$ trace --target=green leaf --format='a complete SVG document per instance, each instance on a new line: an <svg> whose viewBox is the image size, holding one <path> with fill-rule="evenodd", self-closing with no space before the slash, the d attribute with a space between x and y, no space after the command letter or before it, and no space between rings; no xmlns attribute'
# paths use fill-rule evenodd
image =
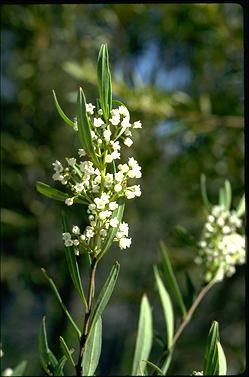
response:
<svg viewBox="0 0 249 377"><path fill-rule="evenodd" d="M206 176L203 174L201 174L201 191L203 202L205 206L208 211L209 213L211 209L211 205L208 199L206 188Z"/></svg>
<svg viewBox="0 0 249 377"><path fill-rule="evenodd" d="M84 93L82 89L83 88L80 88L78 93L77 102L77 115L78 133L80 141L84 149L89 157L90 157L97 167L99 166L99 161L94 149L94 145L92 139L90 122L86 111L86 101Z"/></svg>
<svg viewBox="0 0 249 377"><path fill-rule="evenodd" d="M66 260L69 272L74 285L83 303L86 310L87 312L88 307L87 303L83 289L81 278L78 265L75 254L74 247L70 246L71 247L65 247L65 252ZM64 232L68 232L68 225L66 216L63 212L62 216L63 226L63 230Z"/></svg>
<svg viewBox="0 0 249 377"><path fill-rule="evenodd" d="M186 309L181 292L178 285L168 254L165 243L162 240L160 243L160 249L162 264L163 270L164 272L164 276L168 283L171 288L173 294L182 312L183 318L187 313Z"/></svg>
<svg viewBox="0 0 249 377"><path fill-rule="evenodd" d="M240 216L244 215L245 211L245 195L243 195L236 209L236 213L238 217L242 217Z"/></svg>
<svg viewBox="0 0 249 377"><path fill-rule="evenodd" d="M226 203L225 190L222 188L220 188L219 193L219 205L224 207L224 208L226 207Z"/></svg>
<svg viewBox="0 0 249 377"><path fill-rule="evenodd" d="M224 187L225 197L225 206L227 210L229 210L231 205L232 198L232 194L231 185L229 181L227 180L226 179Z"/></svg>
<svg viewBox="0 0 249 377"><path fill-rule="evenodd" d="M39 353L42 366L48 375L52 375L52 374L58 363L57 359L56 358L50 349L49 350L47 339L46 328L45 317L43 317L39 332L38 340L39 348Z"/></svg>
<svg viewBox="0 0 249 377"><path fill-rule="evenodd" d="M145 366L142 368L141 362L148 359L151 350L152 344L153 331L152 324L152 317L150 305L146 295L144 294L141 301L138 327L138 331L136 341L135 351L134 355L132 371L132 376L140 375L144 373Z"/></svg>
<svg viewBox="0 0 249 377"><path fill-rule="evenodd" d="M72 318L66 307L63 302L55 284L51 278L49 277L44 268L41 268L42 271L44 275L48 281L53 290L58 301L62 308L69 320L76 332L80 340L81 334L81 333L78 327Z"/></svg>
<svg viewBox="0 0 249 377"><path fill-rule="evenodd" d="M225 355L222 347L219 341L217 342L218 360L218 375L226 375L227 373L227 364Z"/></svg>
<svg viewBox="0 0 249 377"><path fill-rule="evenodd" d="M164 376L164 374L162 370L155 364L148 360L143 360L144 362L150 366L157 372L158 372L158 375Z"/></svg>
<svg viewBox="0 0 249 377"><path fill-rule="evenodd" d="M220 342L219 335L218 322L214 321L213 320L208 336L205 350L204 363L204 375L217 375L218 373L219 366L218 357L218 353L217 342Z"/></svg>
<svg viewBox="0 0 249 377"><path fill-rule="evenodd" d="M70 195L66 193L56 189L42 182L38 181L36 183L36 187L37 191L41 193L43 195L49 198L64 202L65 200L66 199L70 197ZM89 203L85 200L79 198L75 198L74 201L76 203L87 204Z"/></svg>
<svg viewBox="0 0 249 377"><path fill-rule="evenodd" d="M108 233L103 245L102 249L98 256L98 260L100 260L106 252L109 249L118 230L118 227L115 228L111 227L110 227L108 231ZM119 224L122 222L123 215L124 211L125 203L124 197L120 197L118 201L119 207L115 210L113 211L112 218L117 217Z"/></svg>
<svg viewBox="0 0 249 377"><path fill-rule="evenodd" d="M86 343L82 361L82 375L85 376L93 376L98 365L101 353L102 341L102 322L101 317L99 317Z"/></svg>
<svg viewBox="0 0 249 377"><path fill-rule="evenodd" d="M112 101L113 105L120 106L125 106L126 107L123 102L122 102L118 100L114 100Z"/></svg>
<svg viewBox="0 0 249 377"><path fill-rule="evenodd" d="M59 338L61 347L63 352L65 356L69 361L74 368L75 366L75 364L71 354L72 354L73 351L72 350L70 351L65 341L61 335Z"/></svg>
<svg viewBox="0 0 249 377"><path fill-rule="evenodd" d="M166 375L167 372L171 362L172 356L172 351L170 351L165 358L165 359L162 365L161 369L163 373L163 375Z"/></svg>
<svg viewBox="0 0 249 377"><path fill-rule="evenodd" d="M120 264L117 262L115 262L107 279L97 299L94 307L92 312L90 316L90 322L88 334L88 337L90 337L93 330L98 320L101 316L105 308L108 303L114 289L118 276L120 268Z"/></svg>
<svg viewBox="0 0 249 377"><path fill-rule="evenodd" d="M64 371L63 373L64 366L67 360L66 356L62 356L62 357L58 362L54 371L54 376L64 376Z"/></svg>
<svg viewBox="0 0 249 377"><path fill-rule="evenodd" d="M164 313L165 321L167 333L167 346L169 350L171 346L173 338L174 330L174 317L172 305L169 294L168 293L160 277L158 270L156 266L154 266L154 272L158 289Z"/></svg>
<svg viewBox="0 0 249 377"><path fill-rule="evenodd" d="M14 368L12 373L11 376L23 376L25 370L27 365L27 361L23 361L21 362Z"/></svg>
<svg viewBox="0 0 249 377"><path fill-rule="evenodd" d="M103 111L103 115L106 122L109 118L110 112L112 109L112 92L111 75L109 65L109 61L107 44L102 44L100 50L98 58L97 74L98 78L98 83L100 102L101 107Z"/></svg>
<svg viewBox="0 0 249 377"><path fill-rule="evenodd" d="M59 104L57 100L57 99L54 89L53 91L52 90L53 94L53 95L56 108L58 112L61 117L65 122L67 125L68 123L68 125L73 127L74 126L74 122L69 119L65 114Z"/></svg>

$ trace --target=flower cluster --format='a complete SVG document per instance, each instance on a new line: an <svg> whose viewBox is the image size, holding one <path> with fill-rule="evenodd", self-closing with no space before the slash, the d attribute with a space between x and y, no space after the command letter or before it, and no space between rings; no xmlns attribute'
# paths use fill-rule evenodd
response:
<svg viewBox="0 0 249 377"><path fill-rule="evenodd" d="M203 230L201 239L199 243L199 254L195 259L195 263L203 265L205 272L205 279L207 282L212 280L214 277L218 280L222 280L225 276L229 277L235 273L235 265L245 263L245 239L238 231L242 224L242 220L237 215L235 211L228 211L222 206L218 205L213 207L210 214L209 214Z"/></svg>
<svg viewBox="0 0 249 377"><path fill-rule="evenodd" d="M110 163L120 158L121 143L130 148L133 142L131 138L133 129L142 128L140 120L130 124L130 115L128 109L122 105L117 108L112 110L108 122L104 121L101 110L94 114L95 107L90 103L86 105L86 109L91 127L91 134L95 152L101 163L97 168L92 161L86 159L87 155L84 149L78 149L79 158L66 158L66 166L63 166L61 162L57 160L53 163L54 171L52 178L65 186L68 196L65 200L66 205L71 206L75 202L83 202L89 205L87 211L89 220L89 224L82 233L77 226L73 226L72 233L67 232L63 234L63 239L65 246L74 246L77 255L81 245L89 251L99 252L106 238L110 228L115 228L116 232L114 240L118 242L121 249L125 249L131 246L131 238L128 238L128 225L124 222L120 223L114 212L118 207L118 202L119 198L124 197L128 199L132 199L141 195L141 190L140 185L128 185L128 181L141 178L141 168L136 160L131 156L125 164L119 163L115 169L111 169ZM75 119L74 129L77 130L77 122Z"/></svg>

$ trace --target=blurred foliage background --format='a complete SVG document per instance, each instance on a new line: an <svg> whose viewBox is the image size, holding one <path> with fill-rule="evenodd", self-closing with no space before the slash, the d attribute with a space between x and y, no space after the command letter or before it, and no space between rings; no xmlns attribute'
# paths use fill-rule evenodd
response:
<svg viewBox="0 0 249 377"><path fill-rule="evenodd" d="M1 135L2 187L1 229L2 241L2 327L3 367L12 367L25 358L28 362L27 374L41 376L37 347L37 332L42 316L46 314L51 348L56 353L59 349L58 337L62 333L72 347L75 339L39 268L43 266L54 279L63 295L64 301L81 324L79 302L73 291L65 263L61 232L61 210L64 205L42 197L35 191L35 182L39 180L52 184L52 161L75 155L79 143L72 129L64 125L53 105L52 92L54 88L65 112L72 118L76 111L74 103L76 90L82 85L89 102L94 102L97 95L96 64L101 43L108 42L115 98L127 104L133 121L140 119L144 128L135 135L135 142L126 157L133 155L143 167L142 197L127 204L125 218L129 223L133 240L132 247L123 253L115 247L107 253L97 273L97 288L101 285L115 259L121 262L120 277L109 306L104 315L103 351L97 374L126 375L130 373L136 333L141 295L146 291L153 307L154 330L162 336L164 328L160 304L155 290L152 264L158 262L159 239L165 240L183 291L187 291L183 273L188 270L197 286L201 280L200 272L194 265L195 247L187 242L183 227L198 240L205 217L200 192L200 174L205 172L210 199L216 203L219 188L226 178L230 180L233 190L233 206L244 192L243 57L243 9L237 4L49 4L45 5L4 5L1 9L1 56L2 110L3 118ZM169 373L190 375L193 370L201 370L205 341L212 319L220 322L221 339L228 361L228 374L241 373L244 369L245 346L244 267L239 267L233 277L216 285L204 300L179 341ZM76 206L67 210L72 225L81 215L81 209ZM156 360L157 351L155 346L150 360Z"/></svg>

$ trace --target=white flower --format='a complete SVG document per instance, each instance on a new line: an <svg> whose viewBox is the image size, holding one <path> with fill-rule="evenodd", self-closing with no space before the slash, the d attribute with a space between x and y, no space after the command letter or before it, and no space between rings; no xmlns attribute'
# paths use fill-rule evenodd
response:
<svg viewBox="0 0 249 377"><path fill-rule="evenodd" d="M113 161L113 157L112 154L108 154L107 156L106 154L105 161L107 163L111 163Z"/></svg>
<svg viewBox="0 0 249 377"><path fill-rule="evenodd" d="M117 192L123 191L122 190L122 185L118 183L114 186L114 191Z"/></svg>
<svg viewBox="0 0 249 377"><path fill-rule="evenodd" d="M107 210L103 211L102 210L99 214L99 216L100 220L104 220L108 218L112 215L112 212Z"/></svg>
<svg viewBox="0 0 249 377"><path fill-rule="evenodd" d="M73 123L73 129L76 131L78 131L78 128L77 117L75 117Z"/></svg>
<svg viewBox="0 0 249 377"><path fill-rule="evenodd" d="M95 170L93 166L93 163L90 161L85 161L80 163L80 170L84 173L91 175L94 174Z"/></svg>
<svg viewBox="0 0 249 377"><path fill-rule="evenodd" d="M86 112L92 115L94 114L94 110L95 106L93 105L91 104L93 103L90 103L86 104Z"/></svg>
<svg viewBox="0 0 249 377"><path fill-rule="evenodd" d="M127 198L127 199L131 199L137 196L137 197L141 196L141 190L140 185L136 185L128 187L125 193L125 194Z"/></svg>
<svg viewBox="0 0 249 377"><path fill-rule="evenodd" d="M113 182L113 174L109 173L107 173L105 177L104 184L106 188L110 188Z"/></svg>
<svg viewBox="0 0 249 377"><path fill-rule="evenodd" d="M128 147L130 147L133 143L132 139L130 138L125 138L124 140L124 144Z"/></svg>
<svg viewBox="0 0 249 377"><path fill-rule="evenodd" d="M84 149L79 149L78 152L79 156L82 157L86 156L86 153Z"/></svg>
<svg viewBox="0 0 249 377"><path fill-rule="evenodd" d="M119 164L118 167L118 169L124 173L127 173L129 170L129 166L126 164Z"/></svg>
<svg viewBox="0 0 249 377"><path fill-rule="evenodd" d="M123 182L122 181L124 177L124 173L121 171L117 172L119 173L115 173L115 181L119 182Z"/></svg>
<svg viewBox="0 0 249 377"><path fill-rule="evenodd" d="M54 169L57 173L61 173L63 171L63 167L60 161L56 160L52 165L53 165Z"/></svg>
<svg viewBox="0 0 249 377"><path fill-rule="evenodd" d="M74 197L69 198L65 199L65 204L69 206L71 206L73 203Z"/></svg>
<svg viewBox="0 0 249 377"><path fill-rule="evenodd" d="M112 139L110 142L110 144L114 151L119 150L120 150L121 147L119 141L115 141L115 143Z"/></svg>
<svg viewBox="0 0 249 377"><path fill-rule="evenodd" d="M99 128L97 127L101 127L104 123L104 121L100 118L94 118L93 124L94 122L94 127Z"/></svg>
<svg viewBox="0 0 249 377"><path fill-rule="evenodd" d="M67 158L67 161L70 166L74 167L76 163L76 159L74 158Z"/></svg>
<svg viewBox="0 0 249 377"><path fill-rule="evenodd" d="M142 126L141 121L137 121L133 123L133 128L135 129L142 128Z"/></svg>
<svg viewBox="0 0 249 377"><path fill-rule="evenodd" d="M82 182L80 183L78 183L75 185L74 186L75 191L78 193L82 192L84 189L84 183Z"/></svg>
<svg viewBox="0 0 249 377"><path fill-rule="evenodd" d="M129 118L130 116L128 109L123 105L119 106L118 110L119 114L124 116L125 117Z"/></svg>
<svg viewBox="0 0 249 377"><path fill-rule="evenodd" d="M110 141L111 133L111 131L109 130L104 130L103 135L103 136L106 142L107 140L107 142Z"/></svg>
<svg viewBox="0 0 249 377"><path fill-rule="evenodd" d="M79 240L75 239L73 242L74 247L75 246L78 246L79 244Z"/></svg>
<svg viewBox="0 0 249 377"><path fill-rule="evenodd" d="M93 237L94 237L94 231L92 227L88 226L87 225L85 232L87 238L89 239Z"/></svg>
<svg viewBox="0 0 249 377"><path fill-rule="evenodd" d="M80 234L80 229L76 224L74 227L73 225L72 232L73 233L77 235Z"/></svg>
<svg viewBox="0 0 249 377"><path fill-rule="evenodd" d="M109 205L109 209L113 211L118 208L118 204L114 201L115 202L110 202Z"/></svg>
<svg viewBox="0 0 249 377"><path fill-rule="evenodd" d="M128 118L124 118L121 123L121 127L126 130L127 129L131 126L129 122L129 119Z"/></svg>
<svg viewBox="0 0 249 377"><path fill-rule="evenodd" d="M131 243L131 238L121 238L119 241L119 246L121 249L125 249L130 247Z"/></svg>
<svg viewBox="0 0 249 377"><path fill-rule="evenodd" d="M102 210L103 209L105 208L106 204L110 203L109 202L109 195L105 194L107 193L102 193L101 197L99 199L98 197L94 199L94 201L96 205L97 208Z"/></svg>
<svg viewBox="0 0 249 377"><path fill-rule="evenodd" d="M117 218L118 217L115 217L111 219L110 222L110 226L116 228L118 226L119 222Z"/></svg>
<svg viewBox="0 0 249 377"><path fill-rule="evenodd" d="M68 232L64 232L63 234L62 232L62 237L64 241L72 239L71 238L71 234Z"/></svg>
<svg viewBox="0 0 249 377"><path fill-rule="evenodd" d="M56 180L60 181L64 180L64 176L58 172L57 172L53 174L52 179L56 181Z"/></svg>
<svg viewBox="0 0 249 377"><path fill-rule="evenodd" d="M115 159L119 159L120 157L120 153L116 151L113 151L111 154L112 159L114 160Z"/></svg>

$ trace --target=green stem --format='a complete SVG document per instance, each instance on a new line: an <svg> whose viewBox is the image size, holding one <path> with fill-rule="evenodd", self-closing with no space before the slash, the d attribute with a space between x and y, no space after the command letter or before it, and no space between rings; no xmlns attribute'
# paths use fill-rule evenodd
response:
<svg viewBox="0 0 249 377"><path fill-rule="evenodd" d="M81 377L82 373L82 361L85 348L86 342L88 335L89 323L94 295L95 281L95 276L97 264L98 261L96 257L93 257L91 265L91 269L89 281L88 294L87 302L88 306L88 309L85 314L82 334L80 340L80 348L78 362L76 366L76 375Z"/></svg>

